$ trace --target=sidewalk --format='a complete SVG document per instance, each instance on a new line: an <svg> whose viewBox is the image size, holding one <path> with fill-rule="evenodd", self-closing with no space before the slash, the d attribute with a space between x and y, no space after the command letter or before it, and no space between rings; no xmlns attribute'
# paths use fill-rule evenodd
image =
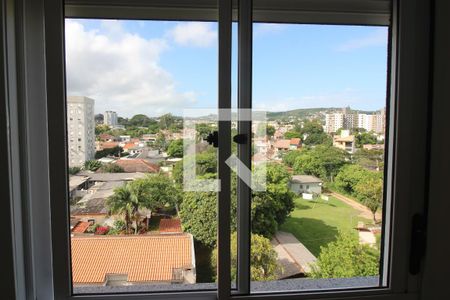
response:
<svg viewBox="0 0 450 300"><path fill-rule="evenodd" d="M278 261L282 264L284 269L283 276L281 276L285 278L294 275L298 273L309 273L311 270L310 264L314 263L316 261L316 257L299 241L290 233L278 231L275 235L272 241L274 248L278 255Z"/></svg>

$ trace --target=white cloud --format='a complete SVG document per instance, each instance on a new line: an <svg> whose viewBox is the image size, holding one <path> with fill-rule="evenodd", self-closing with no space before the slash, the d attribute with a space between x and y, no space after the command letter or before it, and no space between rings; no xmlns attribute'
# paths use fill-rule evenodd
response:
<svg viewBox="0 0 450 300"><path fill-rule="evenodd" d="M258 23L254 25L254 36L257 37L263 36L269 34L273 34L278 33L282 31L286 28L287 25L283 24L267 23L262 23L258 24Z"/></svg>
<svg viewBox="0 0 450 300"><path fill-rule="evenodd" d="M68 95L82 95L90 97L96 100L95 107L96 112L103 112L107 110L116 110L121 116L131 116L138 113L145 113L149 115L168 111L175 107L183 107L195 102L195 93L191 91L180 92L176 90L175 82L170 73L163 69L159 63L160 55L168 48L167 43L164 39L146 39L136 34L132 34L125 31L120 21L103 21L99 29L93 30L87 30L80 21L66 20L66 45L67 83Z"/></svg>
<svg viewBox="0 0 450 300"><path fill-rule="evenodd" d="M378 28L368 35L367 36L347 41L337 47L336 50L341 51L350 51L359 49L363 48L381 46L387 46L387 41L388 33L387 28Z"/></svg>
<svg viewBox="0 0 450 300"><path fill-rule="evenodd" d="M209 47L213 45L217 42L218 35L216 30L212 28L212 24L204 22L184 22L177 25L172 29L168 32L168 36L176 43L183 46L202 47Z"/></svg>

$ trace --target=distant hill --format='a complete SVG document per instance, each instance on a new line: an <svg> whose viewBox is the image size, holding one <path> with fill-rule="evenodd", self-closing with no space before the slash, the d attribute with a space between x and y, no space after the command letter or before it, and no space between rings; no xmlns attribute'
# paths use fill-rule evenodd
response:
<svg viewBox="0 0 450 300"><path fill-rule="evenodd" d="M271 121L276 120L280 120L287 119L291 117L297 118L301 119L311 117L324 117L324 114L329 113L338 112L342 112L342 107L322 107L320 108L314 108L296 109L287 111L273 112L266 112L267 119ZM189 118L187 119L192 119L208 121L213 121L217 120L217 115L213 114L208 115ZM350 112L354 113L369 114L373 114L377 111L364 111L360 110L350 109ZM233 120L237 120L237 115L233 111L232 116Z"/></svg>
<svg viewBox="0 0 450 300"><path fill-rule="evenodd" d="M317 116L319 114L323 114L342 111L342 108L330 107L326 108L322 107L323 108L312 108L298 109L286 111L278 112L267 112L267 117L269 120L284 119L291 117L300 118L300 119L308 117ZM376 112L374 111L367 111L357 110L351 109L351 112L356 113L371 114Z"/></svg>
<svg viewBox="0 0 450 300"><path fill-rule="evenodd" d="M280 112L267 112L267 117L269 120L282 119L291 117L302 118L313 116L318 114L319 113L326 113L328 112L341 110L343 108L308 108L304 109L298 109Z"/></svg>

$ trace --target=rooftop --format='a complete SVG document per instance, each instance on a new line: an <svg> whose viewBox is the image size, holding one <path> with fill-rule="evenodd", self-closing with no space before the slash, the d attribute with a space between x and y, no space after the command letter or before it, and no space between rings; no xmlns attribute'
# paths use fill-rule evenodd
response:
<svg viewBox="0 0 450 300"><path fill-rule="evenodd" d="M292 140L283 139L279 139L281 140L277 140L274 145L275 148L284 149L288 149L290 147L291 141Z"/></svg>
<svg viewBox="0 0 450 300"><path fill-rule="evenodd" d="M299 138L291 138L290 143L290 145L300 145L301 143L301 139Z"/></svg>
<svg viewBox="0 0 450 300"><path fill-rule="evenodd" d="M194 254L192 235L188 234L178 234L174 235L120 236L73 237L71 245L72 249L72 264L73 280L74 284L104 284L107 274L127 274L127 282L151 282L172 281L173 277L174 269L184 268L191 269L195 267Z"/></svg>
<svg viewBox="0 0 450 300"><path fill-rule="evenodd" d="M145 177L144 173L135 172L137 173L129 172L131 173L96 173L88 171L83 171L77 174L81 175L88 176L90 181L104 181L102 182L111 181L131 181L136 179Z"/></svg>
<svg viewBox="0 0 450 300"><path fill-rule="evenodd" d="M159 225L159 232L162 233L180 233L182 232L181 223L180 219L161 219Z"/></svg>
<svg viewBox="0 0 450 300"><path fill-rule="evenodd" d="M80 221L71 229L72 233L84 233L88 228L91 225L90 222L84 222Z"/></svg>
<svg viewBox="0 0 450 300"><path fill-rule="evenodd" d="M126 159L120 159L115 163L118 165L123 168L125 172L138 172L153 173L157 173L160 169L158 165L149 162L143 159L128 159L124 158Z"/></svg>
<svg viewBox="0 0 450 300"><path fill-rule="evenodd" d="M86 182L86 181L90 178L86 176L70 175L69 178L69 190L72 191L82 184Z"/></svg>
<svg viewBox="0 0 450 300"><path fill-rule="evenodd" d="M292 176L292 182L305 183L322 183L322 180L314 176L308 175L296 175Z"/></svg>

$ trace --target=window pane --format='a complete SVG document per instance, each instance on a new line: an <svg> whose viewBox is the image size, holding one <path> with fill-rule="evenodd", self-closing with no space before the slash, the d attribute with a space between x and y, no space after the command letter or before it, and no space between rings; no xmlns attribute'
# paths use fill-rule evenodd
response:
<svg viewBox="0 0 450 300"><path fill-rule="evenodd" d="M72 271L74 293L96 293L214 289L216 276L212 257L217 238L217 188L214 189L217 177L217 149L204 141L208 134L217 130L217 120L207 117L217 113L217 22L150 21L66 19L68 157L70 177L70 207ZM194 186L203 182L212 187L200 190Z"/></svg>
<svg viewBox="0 0 450 300"><path fill-rule="evenodd" d="M385 136L386 131L387 57L388 27L311 25L255 23L253 39L253 107L267 112L267 124L253 123L253 169L257 171L261 164L266 164L266 191L252 192L251 292L379 286L383 204ZM320 281L324 278L337 279L332 281Z"/></svg>

